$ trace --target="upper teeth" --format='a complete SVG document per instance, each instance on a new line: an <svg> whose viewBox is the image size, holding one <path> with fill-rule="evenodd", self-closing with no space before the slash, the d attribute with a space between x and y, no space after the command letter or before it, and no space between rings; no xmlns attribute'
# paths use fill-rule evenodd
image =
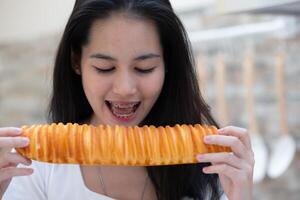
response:
<svg viewBox="0 0 300 200"><path fill-rule="evenodd" d="M126 103L115 103L110 101L110 103L113 107L120 108L130 108L135 106L139 103L138 102Z"/></svg>

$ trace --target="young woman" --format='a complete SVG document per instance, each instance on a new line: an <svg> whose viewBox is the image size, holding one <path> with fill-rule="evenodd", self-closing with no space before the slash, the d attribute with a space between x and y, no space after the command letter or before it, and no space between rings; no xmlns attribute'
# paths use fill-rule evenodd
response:
<svg viewBox="0 0 300 200"><path fill-rule="evenodd" d="M53 78L53 94L50 104L50 122L101 124L142 125L160 125L193 124L197 123L217 125L212 117L208 106L201 97L197 83L192 55L186 33L180 21L174 13L168 0L83 0L77 1L67 24L57 53ZM28 199L32 200L55 199L78 199L102 200L106 199L147 200L177 200L186 198L197 199L219 199L225 194L230 200L252 200L252 176L254 161L249 136L244 129L236 127L226 127L219 130L219 135L205 138L206 143L232 147L233 153L222 153L198 155L199 163L182 165L141 167L109 166L94 166L51 164L33 161L30 168L31 161L11 151L12 148L28 145L28 141L19 137L20 130L16 128L0 128L0 182L2 199Z"/></svg>

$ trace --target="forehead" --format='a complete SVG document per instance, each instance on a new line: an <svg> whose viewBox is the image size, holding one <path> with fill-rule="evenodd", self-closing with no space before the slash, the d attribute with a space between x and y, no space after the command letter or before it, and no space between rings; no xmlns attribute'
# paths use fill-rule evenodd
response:
<svg viewBox="0 0 300 200"><path fill-rule="evenodd" d="M131 16L127 14L118 13L116 14L112 14L109 18L96 20L92 25L89 37L89 41L86 47L93 51L99 51L107 53L117 54L134 54L152 51L156 53L161 53L161 48L160 41L157 29L155 25L152 21L142 18Z"/></svg>

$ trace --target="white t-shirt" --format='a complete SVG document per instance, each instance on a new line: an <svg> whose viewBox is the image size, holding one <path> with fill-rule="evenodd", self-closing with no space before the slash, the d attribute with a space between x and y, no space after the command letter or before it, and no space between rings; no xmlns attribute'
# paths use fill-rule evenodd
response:
<svg viewBox="0 0 300 200"><path fill-rule="evenodd" d="M111 198L104 195L99 194L92 191L87 188L83 180L79 165L71 164L55 164L32 161L32 165L30 167L34 169L34 173L29 176L22 176L13 178L4 195L2 200L70 200L68 199L77 200L115 200ZM19 166L27 167L23 165Z"/></svg>

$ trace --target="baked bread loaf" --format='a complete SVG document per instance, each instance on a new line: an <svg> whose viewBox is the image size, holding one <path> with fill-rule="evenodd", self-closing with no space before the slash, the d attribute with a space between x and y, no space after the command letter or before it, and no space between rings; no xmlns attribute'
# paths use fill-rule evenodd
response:
<svg viewBox="0 0 300 200"><path fill-rule="evenodd" d="M201 153L220 152L229 152L232 150L228 147L223 147L215 145L208 145L203 143L203 136L207 135L216 134L217 130L215 126L187 125L176 125L173 127L168 126L164 127L147 126L139 127L138 126L130 127L116 125L112 126L108 125L100 125L96 127L91 125L81 125L69 123L65 125L61 123L57 124L48 125L44 125L22 126L23 132L21 136L30 138L30 145L24 148L16 148L17 152L24 156L34 160L53 163L64 163L94 165L116 165L139 166L166 165L193 163L197 163L196 155Z"/></svg>

